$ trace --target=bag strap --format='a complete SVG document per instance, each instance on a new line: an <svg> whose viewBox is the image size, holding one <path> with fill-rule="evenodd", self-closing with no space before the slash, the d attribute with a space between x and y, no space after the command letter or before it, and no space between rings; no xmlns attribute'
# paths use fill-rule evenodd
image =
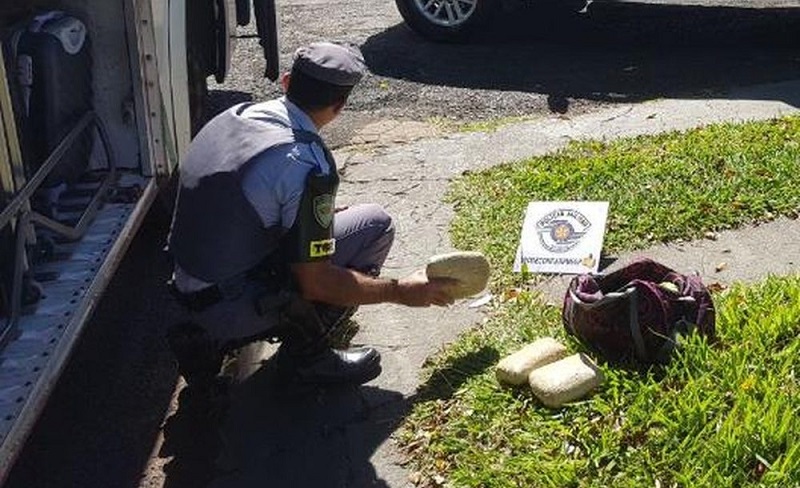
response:
<svg viewBox="0 0 800 488"><path fill-rule="evenodd" d="M696 299L690 296L685 295L678 298L675 301L680 304L680 318L676 320L673 324L669 338L663 343L656 356L657 360L665 360L670 357L676 348L679 335L688 335L696 325L690 320L686 318L696 316L698 305Z"/></svg>
<svg viewBox="0 0 800 488"><path fill-rule="evenodd" d="M648 360L643 337L641 333L641 328L639 323L638 310L638 289L635 287L630 287L625 290L625 297L628 301L629 319L629 326L631 337L633 341L636 355L640 360L644 361Z"/></svg>
<svg viewBox="0 0 800 488"><path fill-rule="evenodd" d="M573 282L566 293L570 300L565 300L564 309L565 315L574 313L573 308L580 306L588 310L592 309L599 306L604 302L610 300L624 300L627 302L628 314L628 325L631 338L633 342L635 355L639 359L643 361L647 361L648 357L646 353L644 338L641 332L638 316L638 299L637 301L638 290L636 286L628 286L619 291L606 293L599 301L590 303L585 302L580 299L575 292L574 288L577 282L574 278ZM574 327L572 320L564 320L564 324L568 332L576 336L580 336Z"/></svg>

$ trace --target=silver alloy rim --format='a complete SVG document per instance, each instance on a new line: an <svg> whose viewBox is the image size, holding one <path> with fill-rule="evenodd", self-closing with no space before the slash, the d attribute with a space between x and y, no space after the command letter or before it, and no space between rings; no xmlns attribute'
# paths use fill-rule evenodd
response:
<svg viewBox="0 0 800 488"><path fill-rule="evenodd" d="M473 14L476 8L478 0L414 0L417 8L422 14L426 20L436 25L447 27L456 27L466 22Z"/></svg>

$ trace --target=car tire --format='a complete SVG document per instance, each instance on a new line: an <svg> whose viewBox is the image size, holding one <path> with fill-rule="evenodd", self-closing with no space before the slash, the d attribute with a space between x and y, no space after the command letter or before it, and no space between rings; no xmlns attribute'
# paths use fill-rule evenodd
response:
<svg viewBox="0 0 800 488"><path fill-rule="evenodd" d="M498 0L395 0L398 10L408 26L417 33L430 40L438 42L462 42L466 40L495 13L499 4Z"/></svg>

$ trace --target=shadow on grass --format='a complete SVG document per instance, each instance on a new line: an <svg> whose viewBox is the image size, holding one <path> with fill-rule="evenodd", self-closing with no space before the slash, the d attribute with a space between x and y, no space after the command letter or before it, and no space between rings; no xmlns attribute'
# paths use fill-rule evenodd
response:
<svg viewBox="0 0 800 488"><path fill-rule="evenodd" d="M410 402L414 403L449 398L463 386L470 378L482 374L495 365L499 359L499 352L493 347L485 346L476 351L472 351L462 355L447 359L442 365L433 369L427 381L420 386L415 394L411 397Z"/></svg>

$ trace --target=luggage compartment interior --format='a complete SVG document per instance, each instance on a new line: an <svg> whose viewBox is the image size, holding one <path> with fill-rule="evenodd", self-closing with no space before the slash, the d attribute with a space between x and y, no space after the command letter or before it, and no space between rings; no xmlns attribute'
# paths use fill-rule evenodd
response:
<svg viewBox="0 0 800 488"><path fill-rule="evenodd" d="M9 94L12 103L0 101L0 109L13 108L13 118L5 110L0 118L16 122L24 167L14 166L14 146L0 134L0 259L0 457L13 457L44 403L95 303L111 276L157 190L143 145L145 129L138 126L145 114L135 103L142 99L140 81L133 73L138 72L138 59L130 59L137 37L128 33L127 0L0 0L0 29L7 76L0 85L0 95ZM18 37L14 49L9 44L15 32L30 24L36 14L57 10L65 12L70 18L45 32L59 34L43 41L39 36ZM73 99L81 94L89 101L87 111L80 112L77 121L67 122L66 136L48 125L50 116L41 117L42 112L55 114L53 118L60 118L66 107L83 106ZM64 174L44 180L55 158L48 156L61 141L74 137L76 148L65 155L69 169L53 166ZM76 46L86 46L92 63L73 65L74 60L51 48L54 44L68 54ZM46 102L34 103L37 87L46 86L57 94ZM75 88L81 78L91 85L91 92ZM40 84L46 66L58 66ZM14 51L30 58L21 61L8 54ZM40 141L43 132L48 134L46 144ZM92 75L83 77L81 66ZM73 40L89 38L87 44ZM0 125L2 133L11 126ZM77 134L88 139L83 144Z"/></svg>
<svg viewBox="0 0 800 488"><path fill-rule="evenodd" d="M137 221L147 205L142 196L155 187L143 145L146 131L136 127L144 115L135 105L143 91L138 73L137 36L129 33L128 0L7 0L0 4L0 33L6 78L0 77L0 243L0 335L1 352L20 317L45 312L39 305L62 296L57 290L47 290L48 284L65 278L57 271L92 257L81 287L70 292L81 298L120 239L130 238L119 234L131 216ZM87 255L86 247L91 241L104 243ZM82 302L74 297L65 301L79 307Z"/></svg>
<svg viewBox="0 0 800 488"><path fill-rule="evenodd" d="M118 168L148 172L143 166L139 148L140 140L138 134L131 60L128 46L135 42L134 38L128 38L124 0L11 0L0 7L0 33L4 42L8 77L13 79L15 66L8 49L10 36L38 14L51 11L62 11L84 23L86 27L91 61L92 97L92 106L107 131L111 146L115 155ZM88 169L101 169L107 164L95 144ZM63 80L66 85L71 80Z"/></svg>

